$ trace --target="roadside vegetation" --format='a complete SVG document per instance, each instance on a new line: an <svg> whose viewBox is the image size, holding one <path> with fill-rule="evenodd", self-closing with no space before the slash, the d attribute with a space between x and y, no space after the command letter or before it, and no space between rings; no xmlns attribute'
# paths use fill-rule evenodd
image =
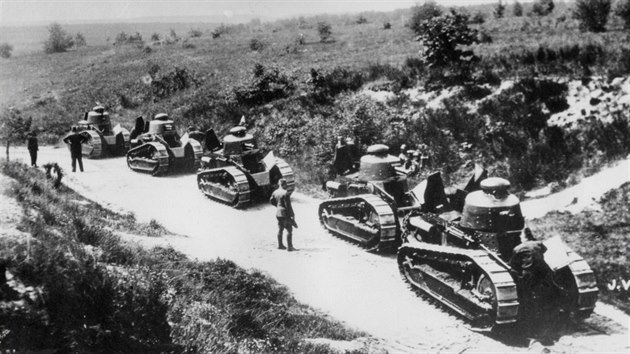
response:
<svg viewBox="0 0 630 354"><path fill-rule="evenodd" d="M617 307L626 313L630 315L630 291L627 287L630 277L630 269L628 269L628 254L627 239L630 232L630 216L627 211L630 204L630 181L619 188L607 192L600 200L601 210L584 211L574 215L567 212L563 213L554 212L542 218L528 222L534 234L548 237L559 235L564 242L585 259L593 270L597 279L600 292L599 296L602 301ZM614 289L608 288L614 281Z"/></svg>
<svg viewBox="0 0 630 354"><path fill-rule="evenodd" d="M0 288L0 351L11 350L22 352L50 349L62 352L110 352L217 353L303 352L326 353L331 351L325 344L310 344L305 338L328 338L338 340L350 340L362 335L296 301L286 288L258 271L239 268L232 261L218 259L211 262L193 262L171 248L145 249L137 245L125 242L116 231L157 237L167 232L158 223L140 224L130 215L119 215L83 198L63 185L57 188L39 171L22 164L4 162L1 171L15 180L9 191L23 208L23 218L18 228L29 235L0 238L0 266L2 273Z"/></svg>

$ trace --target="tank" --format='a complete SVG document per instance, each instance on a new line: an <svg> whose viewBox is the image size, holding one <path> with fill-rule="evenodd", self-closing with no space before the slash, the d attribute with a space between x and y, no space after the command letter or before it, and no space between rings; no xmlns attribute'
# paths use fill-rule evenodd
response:
<svg viewBox="0 0 630 354"><path fill-rule="evenodd" d="M74 127L76 128L78 133L86 137L86 142L82 144L82 154L86 157L92 159L101 158L107 156L120 156L125 154L130 148L130 133L119 124L112 128L112 126L109 114L103 106L96 106L90 111L85 113L84 118L77 123Z"/></svg>
<svg viewBox="0 0 630 354"><path fill-rule="evenodd" d="M197 174L198 187L203 194L216 201L238 208L243 208L258 200L267 199L277 187L280 179L284 178L287 182L288 190L293 191L295 187L294 173L291 167L282 159L278 158L271 151L265 155L259 149L255 139L243 126L238 126L231 129L221 142L211 128L205 133L204 144L205 153L201 160L201 167Z"/></svg>
<svg viewBox="0 0 630 354"><path fill-rule="evenodd" d="M402 277L411 287L432 298L470 320L488 327L500 326L522 322L532 313L562 313L575 318L584 318L592 314L598 295L598 290L593 272L585 260L555 237L540 242L536 240L525 224L518 197L509 193L510 182L501 178L486 178L486 172L476 174L464 188L447 195L439 173L433 174L408 194L416 208L401 220L404 242L398 250L397 261Z"/></svg>
<svg viewBox="0 0 630 354"><path fill-rule="evenodd" d="M195 172L199 167L201 158L203 154L203 149L200 143L193 139L189 139L186 134L181 139L176 130L174 123L166 114L162 113L156 115L153 120L145 122L141 116L136 119L136 125L131 135L131 148L127 153L127 163L130 168L135 171L150 173L154 176L159 176L174 171Z"/></svg>
<svg viewBox="0 0 630 354"><path fill-rule="evenodd" d="M400 243L400 228L398 224L399 215L409 203L405 195L407 191L407 176L396 168L400 165L400 159L389 154L389 148L385 145L379 144L368 147L367 154L361 157L357 163L356 154L356 148L351 144L337 145L334 164L338 177L333 181L327 181L325 186L330 198L319 205L319 216L321 224L333 234L352 240L362 246L372 250L395 249Z"/></svg>

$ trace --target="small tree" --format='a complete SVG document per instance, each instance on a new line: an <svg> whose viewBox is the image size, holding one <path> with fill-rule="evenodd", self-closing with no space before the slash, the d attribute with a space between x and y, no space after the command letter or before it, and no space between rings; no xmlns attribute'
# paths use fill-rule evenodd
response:
<svg viewBox="0 0 630 354"><path fill-rule="evenodd" d="M513 6L513 16L517 17L521 17L523 14L523 8L520 2L516 0Z"/></svg>
<svg viewBox="0 0 630 354"><path fill-rule="evenodd" d="M470 17L469 23L474 24L483 24L485 21L485 15L480 11L476 11L471 18Z"/></svg>
<svg viewBox="0 0 630 354"><path fill-rule="evenodd" d="M53 23L48 27L49 35L48 39L44 43L44 51L49 54L53 53L64 52L73 46L74 42L72 36L67 33L58 23Z"/></svg>
<svg viewBox="0 0 630 354"><path fill-rule="evenodd" d="M497 4L494 8L493 10L493 14L495 18L503 18L505 13L506 5L500 0L499 0Z"/></svg>
<svg viewBox="0 0 630 354"><path fill-rule="evenodd" d="M424 22L417 33L422 41L425 48L423 59L432 66L446 66L452 64L461 64L465 59L465 57L472 57L471 51L464 51L459 48L462 45L469 45L478 42L477 31L468 27L468 16L453 11L449 14L434 18Z"/></svg>
<svg viewBox="0 0 630 354"><path fill-rule="evenodd" d="M625 25L623 26L627 29L630 29L630 0L621 0L620 3L619 1L615 10L615 14L623 19Z"/></svg>
<svg viewBox="0 0 630 354"><path fill-rule="evenodd" d="M555 7L553 0L537 0L534 4L532 8L532 13L538 16L546 16L550 14L553 10Z"/></svg>
<svg viewBox="0 0 630 354"><path fill-rule="evenodd" d="M387 22L383 23L383 28L384 30L388 30L391 29L391 24L390 22Z"/></svg>
<svg viewBox="0 0 630 354"><path fill-rule="evenodd" d="M331 38L332 34L332 28L330 24L322 21L317 24L317 29L320 37L320 41L322 42L326 42L327 41Z"/></svg>
<svg viewBox="0 0 630 354"><path fill-rule="evenodd" d="M0 57L5 58L10 58L12 54L13 46L5 42L1 43L0 44Z"/></svg>
<svg viewBox="0 0 630 354"><path fill-rule="evenodd" d="M428 1L423 4L419 6L415 6L412 10L412 16L409 25L412 30L417 34L418 34L421 28L423 22L427 21L434 18L442 15L442 11L438 5L433 1Z"/></svg>
<svg viewBox="0 0 630 354"><path fill-rule="evenodd" d="M577 0L572 16L580 22L580 28L583 31L598 32L606 32L606 26L611 9L611 0Z"/></svg>
<svg viewBox="0 0 630 354"><path fill-rule="evenodd" d="M77 32L75 36L74 43L74 44L76 48L82 47L87 45L86 40L84 36L81 32Z"/></svg>
<svg viewBox="0 0 630 354"><path fill-rule="evenodd" d="M150 39L151 37L151 41L158 41L160 40L160 36L157 32L153 32L155 33L152 33Z"/></svg>
<svg viewBox="0 0 630 354"><path fill-rule="evenodd" d="M1 116L0 135L5 142L6 146L6 156L7 162L10 158L9 153L10 144L14 142L20 142L26 140L26 135L30 129L32 121L31 117L24 119L20 111L12 107L4 109Z"/></svg>
<svg viewBox="0 0 630 354"><path fill-rule="evenodd" d="M364 17L366 16L360 15L359 16L356 21L357 24L364 24L368 22L366 18Z"/></svg>

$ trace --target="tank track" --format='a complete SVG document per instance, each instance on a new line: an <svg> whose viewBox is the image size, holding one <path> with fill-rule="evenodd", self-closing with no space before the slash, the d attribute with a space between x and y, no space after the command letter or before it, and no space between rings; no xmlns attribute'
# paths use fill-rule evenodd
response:
<svg viewBox="0 0 630 354"><path fill-rule="evenodd" d="M594 274L590 267L585 260L571 249L567 248L567 252L570 262L567 268L571 271L571 280L560 281L560 285L569 289L570 303L568 310L574 314L576 318L583 319L589 316L593 313L599 292Z"/></svg>
<svg viewBox="0 0 630 354"><path fill-rule="evenodd" d="M517 322L519 305L516 285L507 269L496 263L488 254L481 250L468 250L426 243L406 244L399 248L397 260L402 277L413 288L446 306L457 313L472 321L484 324L488 326L509 324ZM492 294L481 293L478 288L483 276L490 281Z"/></svg>
<svg viewBox="0 0 630 354"><path fill-rule="evenodd" d="M197 175L198 186L202 193L214 200L236 208L240 208L246 205L250 202L250 186L246 175L238 169L234 167L228 166L229 167L217 168L198 172ZM233 183L233 188L225 183L230 181L219 181L223 178L226 172Z"/></svg>
<svg viewBox="0 0 630 354"><path fill-rule="evenodd" d="M83 156L88 157L86 158L93 159L104 157L103 140L98 133L94 131L90 130L81 131L81 135L86 136L88 140L87 142L82 144L82 152Z"/></svg>
<svg viewBox="0 0 630 354"><path fill-rule="evenodd" d="M163 144L155 142L150 142L134 148L128 151L127 156L127 163L130 168L135 171L149 172L154 176L159 176L167 173L169 169L169 156L167 148Z"/></svg>
<svg viewBox="0 0 630 354"><path fill-rule="evenodd" d="M293 170L284 160L280 159L276 159L276 165L279 169L281 175L287 182L287 190L292 193L295 189L295 175Z"/></svg>
<svg viewBox="0 0 630 354"><path fill-rule="evenodd" d="M363 194L354 196L341 198L335 198L322 202L319 207L319 215L320 221L324 227L332 233L358 242L365 247L369 247L388 248L398 244L398 229L396 216L389 204L377 196L372 194ZM376 224L370 225L361 213L360 208L360 203L364 203L369 206L370 211L376 213L376 218L372 218L372 222L376 221Z"/></svg>

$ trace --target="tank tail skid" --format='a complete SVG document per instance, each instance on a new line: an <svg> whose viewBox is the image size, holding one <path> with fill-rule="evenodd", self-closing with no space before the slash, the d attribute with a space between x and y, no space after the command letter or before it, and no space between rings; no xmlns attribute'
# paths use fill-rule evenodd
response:
<svg viewBox="0 0 630 354"><path fill-rule="evenodd" d="M287 182L287 190L291 192L295 190L295 177L294 172L290 166L283 160L281 159L277 159L276 164L279 170L281 178L284 178Z"/></svg>
<svg viewBox="0 0 630 354"><path fill-rule="evenodd" d="M582 319L587 317L593 312L598 296L599 291L597 286L595 277L593 272L585 260L575 252L567 248L567 255L571 261L567 267L571 275L570 277L562 277L562 272L556 276L561 286L569 291L569 306L568 310L574 314L576 318Z"/></svg>
<svg viewBox="0 0 630 354"><path fill-rule="evenodd" d="M500 265L487 254L480 250L468 250L426 243L402 245L398 252L398 265L402 276L407 283L424 294L436 300L467 319L488 326L503 325L517 322L519 305L516 285L507 269Z"/></svg>
<svg viewBox="0 0 630 354"><path fill-rule="evenodd" d="M135 171L146 172L150 173L155 176L159 176L168 173L170 162L168 151L166 147L160 143L154 142L150 142L134 148L128 151L127 156L127 163L130 168Z"/></svg>
<svg viewBox="0 0 630 354"><path fill-rule="evenodd" d="M87 138L86 142L82 144L82 155L90 159L103 158L104 154L103 140L97 132L90 130L86 130L80 133Z"/></svg>
<svg viewBox="0 0 630 354"><path fill-rule="evenodd" d="M229 166L230 167L217 168L198 172L197 176L198 186L203 194L215 200L236 208L240 208L246 205L250 202L250 186L246 175L237 168Z"/></svg>
<svg viewBox="0 0 630 354"><path fill-rule="evenodd" d="M350 197L336 198L322 202L319 207L319 215L321 224L332 233L355 241L365 247L391 248L398 245L399 241L396 216L389 204L374 194L363 194Z"/></svg>

